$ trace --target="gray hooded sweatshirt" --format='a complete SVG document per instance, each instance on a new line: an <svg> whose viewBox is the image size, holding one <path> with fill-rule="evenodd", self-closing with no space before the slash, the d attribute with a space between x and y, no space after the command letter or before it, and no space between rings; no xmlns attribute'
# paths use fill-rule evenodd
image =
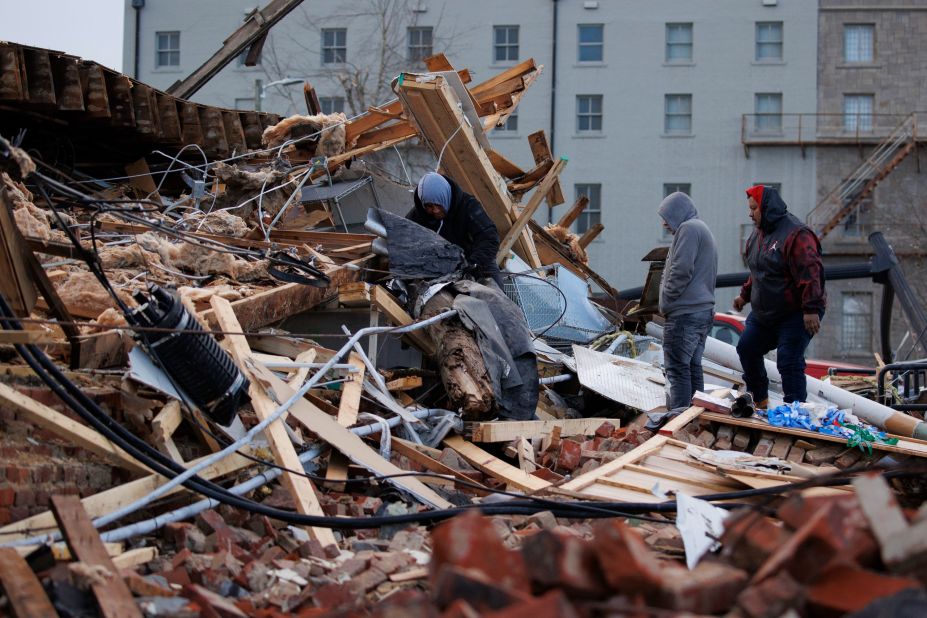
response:
<svg viewBox="0 0 927 618"><path fill-rule="evenodd" d="M698 213L691 199L685 193L675 192L665 198L657 211L675 235L670 247L660 287L659 310L665 316L676 316L714 309L718 258L715 240L708 226L698 218Z"/></svg>

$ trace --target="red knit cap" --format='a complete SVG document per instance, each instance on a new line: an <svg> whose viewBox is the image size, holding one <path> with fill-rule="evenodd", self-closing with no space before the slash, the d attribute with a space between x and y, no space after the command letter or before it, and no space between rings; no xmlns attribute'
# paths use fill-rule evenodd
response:
<svg viewBox="0 0 927 618"><path fill-rule="evenodd" d="M764 189L763 185L755 185L746 190L747 197L751 197L757 202L758 206L762 204L763 190Z"/></svg>

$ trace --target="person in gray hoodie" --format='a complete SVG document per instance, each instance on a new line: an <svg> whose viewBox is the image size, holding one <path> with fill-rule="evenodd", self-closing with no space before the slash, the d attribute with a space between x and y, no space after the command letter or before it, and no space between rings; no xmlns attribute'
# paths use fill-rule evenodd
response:
<svg viewBox="0 0 927 618"><path fill-rule="evenodd" d="M707 225L699 219L696 208L689 196L681 192L675 192L666 197L657 211L663 220L663 226L673 234L660 286L659 309L665 318L663 347L664 353L664 370L669 386L668 410L673 411L689 406L695 391L705 389L701 363L705 342L713 321L718 258L715 239Z"/></svg>

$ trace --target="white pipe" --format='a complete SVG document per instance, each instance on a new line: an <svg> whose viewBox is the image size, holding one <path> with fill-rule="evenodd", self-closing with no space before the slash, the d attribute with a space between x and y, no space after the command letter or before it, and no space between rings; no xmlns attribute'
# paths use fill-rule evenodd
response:
<svg viewBox="0 0 927 618"><path fill-rule="evenodd" d="M806 382L809 395L818 396L842 409L848 410L863 420L890 433L922 439L927 439L927 423L851 392L810 376L806 375ZM743 371L736 348L709 336L706 341L704 353L705 357L737 371ZM781 376L775 363L765 358L764 362L769 381L781 383ZM662 341L663 337L663 328L653 322L649 322L646 328L648 334Z"/></svg>

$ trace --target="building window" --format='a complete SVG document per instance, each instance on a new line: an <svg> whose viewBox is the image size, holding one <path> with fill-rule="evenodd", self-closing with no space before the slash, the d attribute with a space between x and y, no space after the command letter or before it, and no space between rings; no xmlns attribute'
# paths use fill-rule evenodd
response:
<svg viewBox="0 0 927 618"><path fill-rule="evenodd" d="M338 28L334 29L322 29L322 64L337 64L346 62L346 43L347 29L343 28Z"/></svg>
<svg viewBox="0 0 927 618"><path fill-rule="evenodd" d="M578 27L578 62L602 62L604 57L603 49L604 45L604 26L601 24L580 24Z"/></svg>
<svg viewBox="0 0 927 618"><path fill-rule="evenodd" d="M502 62L517 61L519 56L519 26L515 25L513 26L494 26L494 39L493 58L494 62Z"/></svg>
<svg viewBox="0 0 927 618"><path fill-rule="evenodd" d="M664 198L675 192L681 192L691 197L691 183L663 183L663 196ZM673 235L666 228L661 225L661 240L668 241L672 240Z"/></svg>
<svg viewBox="0 0 927 618"><path fill-rule="evenodd" d="M844 61L848 63L864 63L873 62L874 58L874 24L846 24L844 27Z"/></svg>
<svg viewBox="0 0 927 618"><path fill-rule="evenodd" d="M235 98L235 110L255 110L254 97L247 97L245 98Z"/></svg>
<svg viewBox="0 0 927 618"><path fill-rule="evenodd" d="M755 98L755 130L759 132L772 133L777 133L782 131L782 93L756 93Z"/></svg>
<svg viewBox="0 0 927 618"><path fill-rule="evenodd" d="M577 95L576 99L577 103L577 132L600 132L602 129L603 105L603 95Z"/></svg>
<svg viewBox="0 0 927 618"><path fill-rule="evenodd" d="M692 94L667 94L665 97L665 113L664 132L667 134L690 134L692 131Z"/></svg>
<svg viewBox="0 0 927 618"><path fill-rule="evenodd" d="M576 233L583 234L601 221L601 184L575 184L575 198L576 200L585 195L589 201L585 209L576 220Z"/></svg>
<svg viewBox="0 0 927 618"><path fill-rule="evenodd" d="M868 292L843 292L842 299L841 347L844 352L866 354L871 352L872 312L872 294Z"/></svg>
<svg viewBox="0 0 927 618"><path fill-rule="evenodd" d="M690 62L693 58L693 23L666 23L666 62Z"/></svg>
<svg viewBox="0 0 927 618"><path fill-rule="evenodd" d="M758 61L775 61L783 59L783 22L756 22L756 48L755 59Z"/></svg>
<svg viewBox="0 0 927 618"><path fill-rule="evenodd" d="M872 131L873 127L874 94L848 94L844 96L844 129L847 131Z"/></svg>
<svg viewBox="0 0 927 618"><path fill-rule="evenodd" d="M180 67L180 31L172 31L170 32L156 32L156 67Z"/></svg>
<svg viewBox="0 0 927 618"><path fill-rule="evenodd" d="M408 27L408 60L414 62L421 61L433 54L433 27Z"/></svg>
<svg viewBox="0 0 927 618"><path fill-rule="evenodd" d="M510 114L502 124L495 127L495 131L500 132L517 132L518 128L518 116L517 111Z"/></svg>
<svg viewBox="0 0 927 618"><path fill-rule="evenodd" d="M319 97L320 112L324 114L330 114L344 112L345 100L343 97Z"/></svg>

